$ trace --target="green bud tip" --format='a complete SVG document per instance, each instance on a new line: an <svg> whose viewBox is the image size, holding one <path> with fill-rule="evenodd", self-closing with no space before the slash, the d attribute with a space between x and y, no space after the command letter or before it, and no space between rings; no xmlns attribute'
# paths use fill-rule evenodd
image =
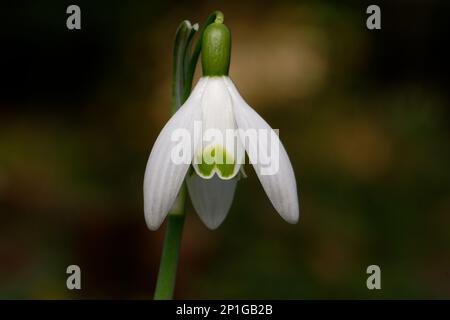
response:
<svg viewBox="0 0 450 320"><path fill-rule="evenodd" d="M202 40L202 62L203 76L227 76L229 71L231 48L231 35L229 30L223 22L224 20L223 15L217 15L215 21L207 27L203 33Z"/></svg>

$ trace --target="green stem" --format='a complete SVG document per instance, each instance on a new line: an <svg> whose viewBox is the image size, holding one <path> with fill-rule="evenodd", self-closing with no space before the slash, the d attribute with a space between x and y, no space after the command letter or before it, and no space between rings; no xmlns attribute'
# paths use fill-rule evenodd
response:
<svg viewBox="0 0 450 320"><path fill-rule="evenodd" d="M198 59L201 51L202 45L202 39L203 33L207 26L216 21L217 20L223 21L224 20L224 16L222 12L220 11L215 11L211 14L210 14L206 21L200 34L199 33L199 38L193 51L188 68L187 73L188 75L192 75L191 77L187 77L186 82L186 87L185 89L192 86L193 77L194 75ZM188 94L189 96L190 88L189 90Z"/></svg>
<svg viewBox="0 0 450 320"><path fill-rule="evenodd" d="M172 299L175 284L177 267L178 264L181 239L185 216L184 212L185 192L186 192L184 184L178 196L174 206L175 208L169 214L167 218L167 226L160 266L154 297L155 300L167 300Z"/></svg>
<svg viewBox="0 0 450 320"><path fill-rule="evenodd" d="M173 56L174 61L173 68L172 103L172 113L175 113L178 109L187 99L191 91L193 79L197 62L200 54L201 48L202 34L206 27L217 19L223 20L223 15L220 11L216 11L208 17L194 49L194 51L190 54L193 35L197 30L187 21L183 21L177 31L175 41ZM186 190L184 182L171 210L168 214L166 232L154 297L155 300L167 300L173 298L181 240L185 216L184 209Z"/></svg>

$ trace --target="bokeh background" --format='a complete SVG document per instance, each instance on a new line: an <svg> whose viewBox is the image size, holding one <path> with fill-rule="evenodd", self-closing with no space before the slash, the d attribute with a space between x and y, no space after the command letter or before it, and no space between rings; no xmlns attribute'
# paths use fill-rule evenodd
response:
<svg viewBox="0 0 450 320"><path fill-rule="evenodd" d="M152 232L146 228L143 212L142 183L147 158L158 133L170 115L172 41L178 24L185 19L202 23L212 10L222 10L233 37L231 75L244 97L279 133L293 163L298 182L301 205L300 223L294 226L286 224L273 209L251 167L247 168L248 179L241 181L229 216L217 231L208 231L188 203L176 292L176 298L206 299L229 298L450 298L450 226L449 73L449 5L444 1L372 1L382 7L382 30L371 31L366 28L366 1L205 1L185 2L163 1L44 1L3 2L2 16L2 43L0 108L0 298L78 299L83 298L152 298L165 228ZM82 291L66 290L66 266L77 263L82 268ZM373 263L382 267L382 291L369 291L366 287L366 268ZM72 3L81 6L82 30L70 32L66 27L66 7Z"/></svg>

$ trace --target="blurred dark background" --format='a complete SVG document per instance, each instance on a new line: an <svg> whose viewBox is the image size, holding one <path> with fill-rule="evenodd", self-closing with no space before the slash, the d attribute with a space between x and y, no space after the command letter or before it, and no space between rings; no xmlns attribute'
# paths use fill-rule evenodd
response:
<svg viewBox="0 0 450 320"><path fill-rule="evenodd" d="M184 18L201 24L212 10L222 10L233 37L231 76L246 99L279 133L291 158L298 181L301 206L300 224L292 226L284 222L272 207L252 169L247 167L248 179L240 181L232 210L224 223L216 232L206 229L188 203L176 292L176 298L450 298L450 249L449 50L447 45L449 37L448 1L272 1L205 1L185 2L163 1L7 1L2 3L1 23L0 158L0 298L152 298L165 228L153 233L145 227L142 200L142 183L147 158L159 131L170 116L171 70L172 43L177 26ZM82 269L82 291L66 290L66 266L77 263ZM373 263L382 267L382 291L369 291L366 287L366 268ZM382 12L382 30L369 31L366 26L368 4L379 4ZM81 6L81 30L66 29L66 9L71 3Z"/></svg>

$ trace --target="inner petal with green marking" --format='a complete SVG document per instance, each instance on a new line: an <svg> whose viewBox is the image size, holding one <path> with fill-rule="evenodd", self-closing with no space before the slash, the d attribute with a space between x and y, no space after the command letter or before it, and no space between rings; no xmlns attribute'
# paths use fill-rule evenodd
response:
<svg viewBox="0 0 450 320"><path fill-rule="evenodd" d="M218 144L214 144L206 147L196 155L196 163L194 166L197 172L201 177L206 178L211 178L215 173L222 179L230 179L234 177L237 171L235 168L238 165L235 160L232 154L226 150L223 146Z"/></svg>

